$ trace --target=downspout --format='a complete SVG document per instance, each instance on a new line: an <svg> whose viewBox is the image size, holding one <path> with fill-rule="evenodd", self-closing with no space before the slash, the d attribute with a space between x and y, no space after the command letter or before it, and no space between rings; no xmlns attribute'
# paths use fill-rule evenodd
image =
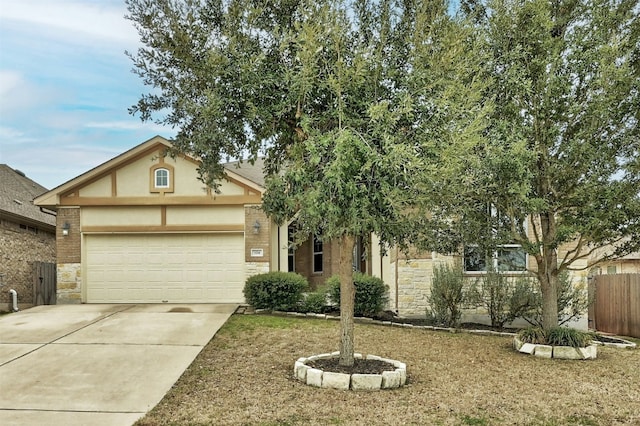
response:
<svg viewBox="0 0 640 426"><path fill-rule="evenodd" d="M398 310L399 304L398 300L399 298L398 292L399 290L398 276L399 266L398 268L399 260L399 250L396 246L396 252L395 273L395 311L397 315L399 312L399 308Z"/></svg>
<svg viewBox="0 0 640 426"><path fill-rule="evenodd" d="M19 310L17 303L17 293L14 289L10 289L9 292L11 296L12 300L12 308L13 312L18 312Z"/></svg>

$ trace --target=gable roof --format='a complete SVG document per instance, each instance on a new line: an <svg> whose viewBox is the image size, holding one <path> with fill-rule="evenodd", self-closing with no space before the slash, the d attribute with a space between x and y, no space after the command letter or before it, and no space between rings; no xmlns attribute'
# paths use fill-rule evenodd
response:
<svg viewBox="0 0 640 426"><path fill-rule="evenodd" d="M249 163L247 160L230 162L223 165L227 171L230 171L239 175L263 188L265 187L264 164L264 158L259 156L253 164Z"/></svg>
<svg viewBox="0 0 640 426"><path fill-rule="evenodd" d="M16 219L22 219L32 223L36 223L51 228L55 226L56 220L55 215L44 213L33 202L34 198L46 192L46 188L25 176L22 172L13 169L5 164L0 164L0 182L2 182L0 193L0 216L10 216Z"/></svg>
<svg viewBox="0 0 640 426"><path fill-rule="evenodd" d="M54 208L60 204L60 196L68 192L108 173L115 168L132 160L140 155L153 150L157 150L159 146L163 146L168 149L173 147L170 141L160 136L154 136L154 137L109 160L82 174L37 197L34 201L35 205L51 207ZM227 163L232 166L225 165L226 172L229 177L249 186L253 188L259 192L263 192L264 182L264 177L262 177L262 170L263 162L261 161L252 165L246 162L242 163L240 169L232 164L238 163ZM199 161L185 154L185 157L197 163Z"/></svg>

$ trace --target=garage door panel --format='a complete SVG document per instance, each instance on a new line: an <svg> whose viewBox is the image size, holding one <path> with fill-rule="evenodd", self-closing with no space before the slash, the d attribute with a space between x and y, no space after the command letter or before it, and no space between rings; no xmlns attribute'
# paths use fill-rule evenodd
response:
<svg viewBox="0 0 640 426"><path fill-rule="evenodd" d="M185 234L137 235L86 235L85 240L86 284L88 302L99 303L159 303L165 301L171 303L240 303L244 301L242 290L244 283L244 242L242 234Z"/></svg>

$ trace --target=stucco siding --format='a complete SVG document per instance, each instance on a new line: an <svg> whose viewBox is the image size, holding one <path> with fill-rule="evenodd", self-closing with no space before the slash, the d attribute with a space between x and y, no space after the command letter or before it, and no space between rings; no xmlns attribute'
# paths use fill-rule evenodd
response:
<svg viewBox="0 0 640 426"><path fill-rule="evenodd" d="M98 180L83 187L79 191L79 195L82 197L106 197L111 196L112 192L112 180L110 175L98 179Z"/></svg>
<svg viewBox="0 0 640 426"><path fill-rule="evenodd" d="M81 217L81 223L83 227L90 226L132 226L137 225L144 226L161 225L161 211L160 207L86 207L82 208Z"/></svg>
<svg viewBox="0 0 640 426"><path fill-rule="evenodd" d="M207 224L232 224L243 225L245 220L243 206L204 206L200 207L180 206L168 206L166 209L166 225L184 225Z"/></svg>

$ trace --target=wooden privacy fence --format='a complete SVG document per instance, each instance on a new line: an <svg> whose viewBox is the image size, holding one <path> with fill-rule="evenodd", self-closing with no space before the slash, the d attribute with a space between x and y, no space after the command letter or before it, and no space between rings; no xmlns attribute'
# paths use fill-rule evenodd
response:
<svg viewBox="0 0 640 426"><path fill-rule="evenodd" d="M55 263L34 262L32 278L33 282L33 303L35 306L42 305L52 305L56 304L56 290L57 286L56 267Z"/></svg>
<svg viewBox="0 0 640 426"><path fill-rule="evenodd" d="M636 337L640 338L640 274L615 274L611 275L598 275L593 278L591 289L595 294L593 307L590 311L590 318L591 326L597 330L618 335Z"/></svg>

